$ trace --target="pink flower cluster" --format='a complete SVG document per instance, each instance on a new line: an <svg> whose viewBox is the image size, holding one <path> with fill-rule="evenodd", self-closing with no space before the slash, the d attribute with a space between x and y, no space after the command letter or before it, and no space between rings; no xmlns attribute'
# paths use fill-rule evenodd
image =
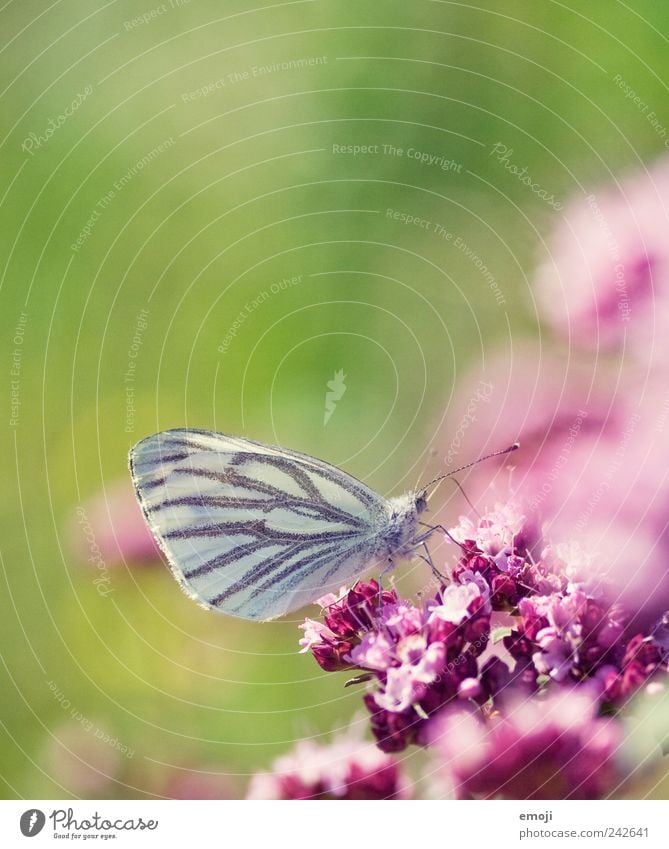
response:
<svg viewBox="0 0 669 849"><path fill-rule="evenodd" d="M561 222L549 239L549 255L537 269L535 290L544 315L557 331L579 346L594 349L622 346L628 336L637 354L645 361L666 356L665 331L669 308L669 245L667 238L669 223L669 204L666 199L669 186L669 157L665 156L652 166L629 174L593 193L573 199L567 207Z"/></svg>
<svg viewBox="0 0 669 849"><path fill-rule="evenodd" d="M645 681L657 672L667 673L667 653L658 640L656 626L644 633L628 627L632 613L617 602L611 603L607 585L593 577L589 559L577 545L546 546L536 559L527 548L529 539L538 547L542 544L526 531L517 504L499 507L475 525L466 518L453 531L453 538L463 540L464 553L453 572L455 581L469 580L472 574L483 577L490 588L492 610L509 612L512 629L502 642L515 662L513 675L535 690L550 683L587 683L599 699L608 706L618 705L634 694ZM508 522L505 541L504 521Z"/></svg>
<svg viewBox="0 0 669 849"><path fill-rule="evenodd" d="M479 670L477 658L489 643L491 609L484 581L472 580L443 587L428 603L419 605L400 599L394 591L380 592L377 582L359 583L339 598L329 595L319 600L325 611L323 624L307 619L302 627L306 633L300 642L304 651L310 650L323 669L354 669L376 685L363 699L372 716L372 728L380 748L387 752L403 750L409 743L417 741L427 718L455 698L487 700L485 670Z"/></svg>
<svg viewBox="0 0 669 849"><path fill-rule="evenodd" d="M487 503L493 483L502 494L512 488L559 539L574 533L592 551L638 621L646 628L669 604L669 528L666 521L669 493L666 432L669 418L667 395L669 300L669 157L666 153L655 162L620 175L603 186L574 195L543 244L541 260L531 275L537 319L554 333L522 341L516 337L506 350L488 352L462 380L443 430L444 462L451 469L491 448L520 440L523 451L467 472L462 481L474 503Z"/></svg>
<svg viewBox="0 0 669 849"><path fill-rule="evenodd" d="M616 725L597 717L614 714L652 678L654 687L668 684L666 627L658 626L643 633L630 626L631 616L620 603L608 599L608 586L591 578L588 557L576 546L546 546L535 524L527 519L517 503L502 504L476 522L465 518L449 533L462 549L448 581L433 596L417 604L399 597L393 589L382 591L374 580L321 599L323 621L305 620L302 651L309 651L326 671L348 670L357 682L369 683L363 701L371 715L371 727L380 750L397 753L413 743L435 747L443 723L463 723L481 737L465 760L456 758L450 777L471 795L519 794L519 785L529 789L522 798L533 797L531 776L538 780L532 763L539 758L546 792L577 797L599 795L620 776L611 762ZM480 768L493 752L514 751L495 772L482 774ZM576 775L596 763L601 764L594 775ZM540 722L551 704L551 722ZM508 775L509 787L502 792L503 775ZM566 709L572 698L580 708ZM551 752L548 760L540 756L543 751Z"/></svg>
<svg viewBox="0 0 669 849"><path fill-rule="evenodd" d="M400 766L390 757L371 744L362 742L353 730L336 736L329 744L319 744L311 740L301 740L291 752L277 759L271 772L254 775L246 798L268 800L291 799L336 799L343 800L366 799L402 799L410 797L410 786Z"/></svg>
<svg viewBox="0 0 669 849"><path fill-rule="evenodd" d="M622 739L621 727L614 719L597 717L594 704L585 693L557 693L546 699L514 700L503 713L493 714L484 725L472 713L448 711L433 724L430 742L436 754L432 761L454 798L563 799L591 799L607 796L622 783L624 776L618 757Z"/></svg>

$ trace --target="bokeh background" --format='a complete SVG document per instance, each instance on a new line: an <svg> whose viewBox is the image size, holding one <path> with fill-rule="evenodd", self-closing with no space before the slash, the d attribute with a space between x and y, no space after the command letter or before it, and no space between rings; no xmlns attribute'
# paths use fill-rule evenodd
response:
<svg viewBox="0 0 669 849"><path fill-rule="evenodd" d="M547 240L569 199L659 158L669 144L668 9L653 0L580 2L308 0L262 4L192 0L86 2L9 0L0 11L1 102L0 257L5 390L0 603L0 791L5 798L240 796L250 775L305 736L320 737L349 723L360 695L296 652L300 617L259 626L209 614L189 602L148 547L132 503L126 457L133 442L162 428L189 426L221 430L304 450L342 466L382 493L395 494L444 469L449 429L462 420L453 398L471 395L491 356L537 370L551 344L532 289L534 271L548 256ZM477 444L450 453L463 462L508 438L485 430ZM645 113L627 96L617 76L650 106ZM497 382L496 407L511 384L507 369ZM440 511L457 510L451 491L443 493ZM554 361L569 364L572 349L563 343ZM399 581L418 581L405 566ZM328 393L337 399L326 422ZM590 359L591 379L602 358Z"/></svg>

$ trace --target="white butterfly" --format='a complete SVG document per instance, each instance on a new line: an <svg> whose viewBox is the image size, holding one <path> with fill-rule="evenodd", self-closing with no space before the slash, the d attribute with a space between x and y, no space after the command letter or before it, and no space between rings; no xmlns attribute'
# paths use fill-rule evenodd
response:
<svg viewBox="0 0 669 849"><path fill-rule="evenodd" d="M179 429L160 432L141 441L130 451L130 468L136 492L149 526L184 591L204 606L246 619L269 620L287 614L356 579L372 565L383 563L386 572L398 558L411 556L436 528L419 528L419 518L428 505L425 491L409 493L387 500L342 470L308 455L238 437L203 430Z"/></svg>

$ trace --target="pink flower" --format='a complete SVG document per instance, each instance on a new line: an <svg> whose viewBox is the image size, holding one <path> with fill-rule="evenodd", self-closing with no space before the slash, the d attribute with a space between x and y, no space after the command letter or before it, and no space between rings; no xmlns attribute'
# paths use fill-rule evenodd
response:
<svg viewBox="0 0 669 849"><path fill-rule="evenodd" d="M395 760L372 744L363 742L355 732L351 730L337 736L328 744L319 744L310 740L299 741L293 751L276 760L270 773L260 773L252 779L247 795L247 799L405 799L410 797L410 786L399 765Z"/></svg>
<svg viewBox="0 0 669 849"><path fill-rule="evenodd" d="M169 778L161 789L161 795L171 799L189 799L206 800L229 799L237 798L237 791L227 775L214 771L207 771L201 767L190 769L183 767L170 771Z"/></svg>
<svg viewBox="0 0 669 849"><path fill-rule="evenodd" d="M475 609L481 606L483 600L480 588L474 581L464 584L454 584L447 587L441 592L441 601L430 608L429 622L439 620L455 625L459 625L471 615L475 603L479 602Z"/></svg>
<svg viewBox="0 0 669 849"><path fill-rule="evenodd" d="M481 694L483 689L482 684L475 678L467 678L460 682L458 689L458 697L465 700L474 699L478 698Z"/></svg>
<svg viewBox="0 0 669 849"><path fill-rule="evenodd" d="M483 682L476 688L470 683L461 691L461 681L477 678L478 673L477 658L487 645L490 630L487 586L474 581L455 584L442 588L435 598L422 605L415 605L386 590L380 598L378 584L358 582L353 591L342 592L340 600L326 608L324 628L316 627L311 619L301 626L307 635L300 642L309 648L322 668L331 671L344 668L358 671L375 683L363 699L372 716L372 729L380 747L386 751L399 751L418 738L426 717L451 700L473 692L484 701L489 694ZM346 636L337 636L336 627Z"/></svg>
<svg viewBox="0 0 669 849"><path fill-rule="evenodd" d="M572 343L599 350L603 346L623 346L627 336L643 359L651 356L654 347L659 355L664 351L669 309L669 158L665 157L649 170L639 171L584 197L575 198L565 211L563 219L549 240L549 254L537 270L535 284L536 294L546 320Z"/></svg>
<svg viewBox="0 0 669 849"><path fill-rule="evenodd" d="M475 521L466 516L461 516L459 524L449 530L453 539L459 542L471 541L475 542L477 549L492 559L499 570L505 571L508 557L522 544L519 540L522 531L526 531L529 523L520 502L496 503L493 509L487 511L485 518Z"/></svg>
<svg viewBox="0 0 669 849"><path fill-rule="evenodd" d="M369 632L363 638L360 644L353 648L350 655L350 659L353 664L362 668L373 670L384 670L388 668L392 662L392 655L393 645L387 636L383 633Z"/></svg>
<svg viewBox="0 0 669 849"><path fill-rule="evenodd" d="M419 679L416 675L413 667L409 665L404 665L389 669L382 689L374 694L374 700L378 706L384 710L396 713L403 713L422 697L424 690Z"/></svg>
<svg viewBox="0 0 669 849"><path fill-rule="evenodd" d="M154 561L160 559L160 552L149 530L133 490L130 480L108 486L76 509L70 532L75 550L80 558L100 568L106 565L131 561Z"/></svg>
<svg viewBox="0 0 669 849"><path fill-rule="evenodd" d="M504 715L496 715L484 720L466 712L446 712L432 722L430 741L435 750L434 761L436 770L443 773L459 798L548 799L596 799L605 797L616 789L623 777L616 756L622 741L622 729L614 720L597 718L592 700L585 694L567 690L547 700L530 699L510 704Z"/></svg>
<svg viewBox="0 0 669 849"><path fill-rule="evenodd" d="M306 618L304 623L298 627L304 630L304 635L299 641L299 645L302 646L300 653L306 653L317 643L334 640L337 636L324 624L308 618Z"/></svg>
<svg viewBox="0 0 669 849"><path fill-rule="evenodd" d="M374 581L357 583L355 587L349 590L343 587L338 596L331 594L318 600L325 613L325 622L321 625L308 617L300 627L306 633L300 640L302 652L311 651L320 666L327 671L335 671L350 668L356 663L351 656L352 651L359 645L363 635L371 628L376 616L379 602L391 607L397 600L396 593L387 591L379 592L379 584ZM377 648L377 663L384 663ZM372 650L369 642L361 651Z"/></svg>
<svg viewBox="0 0 669 849"><path fill-rule="evenodd" d="M591 694L608 706L620 706L654 676L659 683L667 680L667 653L655 635L656 629L650 628L648 634L638 633L630 638L627 622L629 615L617 604L608 604L603 598L595 599L588 597L582 590L567 588L564 593L546 597L535 596L523 599L519 604L520 622L505 640L506 647L519 664L531 662L537 675L545 675L558 682L567 681L592 684Z"/></svg>
<svg viewBox="0 0 669 849"><path fill-rule="evenodd" d="M82 716L79 721L71 720L57 728L45 744L43 762L46 773L66 791L74 795L86 798L97 797L108 797L113 795L115 783L121 776L125 759L118 750L102 739L102 735L92 721Z"/></svg>
<svg viewBox="0 0 669 849"><path fill-rule="evenodd" d="M540 650L532 655L533 663L540 674L548 675L556 681L561 681L568 676L572 667L571 648L555 628L547 627L538 632L536 639L537 645Z"/></svg>
<svg viewBox="0 0 669 849"><path fill-rule="evenodd" d="M469 496L480 509L502 497L516 501L530 524L541 525L548 539L562 542L558 557L566 559L573 572L569 577L595 594L597 586L609 582L629 607L637 610L642 628L658 618L668 606L669 592L669 529L665 520L669 507L669 452L666 435L668 421L666 381L657 373L649 379L634 370L619 374L599 364L577 366L535 351L522 349L512 360L500 359L486 369L486 377L494 388L493 404L479 408L477 418L462 436L462 459L519 439L522 447L510 456L486 462L464 474L461 481ZM478 529L461 525L452 532L459 538L474 536L481 552L491 544ZM501 580L498 590L508 595L512 588ZM496 446L490 446L490 433L494 434ZM534 560L543 553L532 548ZM437 517L446 524L444 513Z"/></svg>
<svg viewBox="0 0 669 849"><path fill-rule="evenodd" d="M327 608L323 626L308 619L303 627L308 637L301 640L324 669L345 668L357 674L347 683L368 684L363 701L371 715L372 730L380 748L387 752L400 751L412 744L429 745L434 724L446 709L465 703L471 713L506 715L521 696L542 700L574 685L604 712L620 711L632 695L650 682L664 686L669 680L669 613L643 630L633 620L634 610L620 603L608 583L583 580L583 572L589 571L590 559L580 545L547 545L537 526L512 502L495 508L475 521L463 519L452 535L460 537L459 560L451 570L451 582L440 587L434 598L415 604L388 591L380 595L378 584L360 582ZM497 634L491 640L491 619L494 615ZM331 657L339 658L345 666L331 664Z"/></svg>

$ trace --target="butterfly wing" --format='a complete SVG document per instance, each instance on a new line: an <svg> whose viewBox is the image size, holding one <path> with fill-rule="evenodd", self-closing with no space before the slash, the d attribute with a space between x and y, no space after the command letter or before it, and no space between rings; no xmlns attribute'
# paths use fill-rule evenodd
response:
<svg viewBox="0 0 669 849"><path fill-rule="evenodd" d="M136 492L147 521L180 584L190 596L206 606L241 618L270 620L296 609L360 575L373 561L388 502L360 482L335 467L307 455L245 439L207 431L181 429L162 432L140 441L130 452L130 466Z"/></svg>

